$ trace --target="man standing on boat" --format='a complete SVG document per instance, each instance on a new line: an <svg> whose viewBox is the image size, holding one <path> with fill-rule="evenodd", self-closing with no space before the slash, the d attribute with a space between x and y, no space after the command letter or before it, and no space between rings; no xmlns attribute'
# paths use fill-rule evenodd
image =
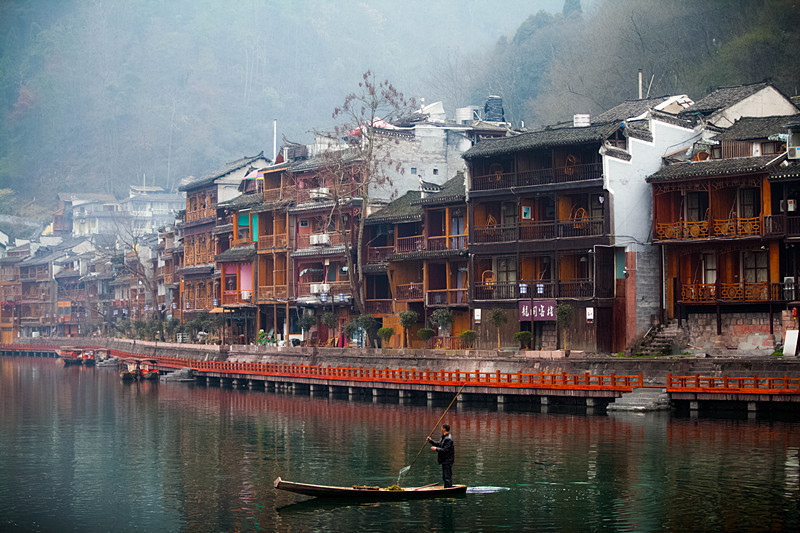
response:
<svg viewBox="0 0 800 533"><path fill-rule="evenodd" d="M441 425L442 437L440 441L435 441L429 437L427 437L428 442L432 443L431 450L438 452L438 461L442 468L442 474L445 488L452 487L452 467L454 463L454 442L450 430L450 426L446 424Z"/></svg>

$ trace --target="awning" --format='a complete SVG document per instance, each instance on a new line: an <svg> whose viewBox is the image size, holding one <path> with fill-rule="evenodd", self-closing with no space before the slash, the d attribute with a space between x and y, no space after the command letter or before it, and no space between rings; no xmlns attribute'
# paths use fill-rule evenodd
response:
<svg viewBox="0 0 800 533"><path fill-rule="evenodd" d="M214 314L216 314L224 312L224 309L221 307L216 307L209 311L209 313Z"/></svg>

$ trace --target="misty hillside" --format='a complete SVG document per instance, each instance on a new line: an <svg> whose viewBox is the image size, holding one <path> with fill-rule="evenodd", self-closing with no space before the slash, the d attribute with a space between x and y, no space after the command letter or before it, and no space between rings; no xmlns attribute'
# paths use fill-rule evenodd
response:
<svg viewBox="0 0 800 533"><path fill-rule="evenodd" d="M323 0L211 2L137 0L101 2L20 0L0 3L0 25L4 39L0 55L0 111L0 213L36 216L52 209L57 191L94 190L122 194L130 183L148 182L172 188L185 176L206 174L231 160L265 150L271 156L273 118L278 120L278 138L310 143L312 130L331 128L331 113L369 68L411 96L444 101L448 110L468 104L481 104L489 93L503 96L507 120L529 127L565 119L577 112L596 113L636 94L637 71L641 67L650 95L685 92L697 100L715 86L771 79L787 94L797 94L800 11L796 1L595 0L495 1L481 0L429 2L413 0L399 4L386 0L332 2Z"/></svg>

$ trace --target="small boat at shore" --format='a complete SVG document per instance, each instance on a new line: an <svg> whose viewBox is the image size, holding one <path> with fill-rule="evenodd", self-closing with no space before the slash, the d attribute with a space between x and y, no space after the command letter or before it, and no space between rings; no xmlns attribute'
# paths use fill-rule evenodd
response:
<svg viewBox="0 0 800 533"><path fill-rule="evenodd" d="M73 347L66 346L58 348L57 352L57 362L63 366L80 365L83 361L83 350Z"/></svg>
<svg viewBox="0 0 800 533"><path fill-rule="evenodd" d="M140 374L139 360L135 359L130 359L128 360L124 360L119 363L119 369L120 377L122 381L132 381L137 380Z"/></svg>
<svg viewBox="0 0 800 533"><path fill-rule="evenodd" d="M142 360L140 363L140 374L139 379L144 380L158 380L160 374L157 360Z"/></svg>
<svg viewBox="0 0 800 533"><path fill-rule="evenodd" d="M81 361L84 366L95 366L95 358L93 350L85 350L81 355Z"/></svg>
<svg viewBox="0 0 800 533"><path fill-rule="evenodd" d="M357 499L364 500L396 500L419 499L458 496L466 493L467 485L454 485L448 488L438 485L431 485L419 487L399 488L401 487L383 488L375 486L360 486L356 485L351 487L329 486L299 483L284 481L279 477L273 482L276 489L319 498Z"/></svg>

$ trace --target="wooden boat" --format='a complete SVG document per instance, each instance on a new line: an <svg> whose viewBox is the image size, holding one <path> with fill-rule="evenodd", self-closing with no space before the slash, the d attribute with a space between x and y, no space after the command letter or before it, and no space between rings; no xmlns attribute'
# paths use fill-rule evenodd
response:
<svg viewBox="0 0 800 533"><path fill-rule="evenodd" d="M142 360L140 364L140 374L139 379L144 380L159 380L159 373L158 364L157 360Z"/></svg>
<svg viewBox="0 0 800 533"><path fill-rule="evenodd" d="M94 351L90 350L87 350L82 353L81 363L85 366L94 366L95 364Z"/></svg>
<svg viewBox="0 0 800 533"><path fill-rule="evenodd" d="M121 361L119 366L120 372L120 378L124 381L132 381L138 379L140 373L139 364L139 360L133 359Z"/></svg>
<svg viewBox="0 0 800 533"><path fill-rule="evenodd" d="M319 498L355 499L368 500L398 500L449 497L466 494L467 485L454 485L448 488L439 485L407 488L399 490L390 490L385 488L369 486L354 486L350 487L328 486L298 483L284 481L279 477L273 482L276 489Z"/></svg>
<svg viewBox="0 0 800 533"><path fill-rule="evenodd" d="M102 349L94 349L94 358L96 362L101 362L105 361L110 358L110 349L100 348Z"/></svg>
<svg viewBox="0 0 800 533"><path fill-rule="evenodd" d="M82 364L82 350L77 348L65 346L59 348L57 351L58 357L57 362L63 366L78 365Z"/></svg>

